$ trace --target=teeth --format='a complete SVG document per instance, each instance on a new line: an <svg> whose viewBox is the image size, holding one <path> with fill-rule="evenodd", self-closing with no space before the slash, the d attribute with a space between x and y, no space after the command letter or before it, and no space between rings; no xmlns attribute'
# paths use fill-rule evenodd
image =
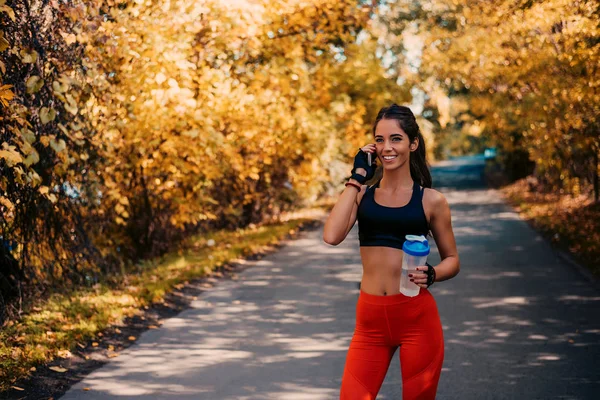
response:
<svg viewBox="0 0 600 400"><path fill-rule="evenodd" d="M384 156L384 159L388 159L389 160L394 158L397 156Z"/></svg>

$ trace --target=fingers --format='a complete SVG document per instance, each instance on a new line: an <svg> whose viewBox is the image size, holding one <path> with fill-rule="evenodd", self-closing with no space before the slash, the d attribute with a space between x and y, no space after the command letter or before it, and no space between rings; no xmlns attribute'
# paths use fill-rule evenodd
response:
<svg viewBox="0 0 600 400"><path fill-rule="evenodd" d="M428 277L427 273L421 271L428 271L428 266L419 266L417 267L416 268L417 272L415 273L411 273L408 275L410 280L419 286L423 288L427 288L428 287L427 283L428 279Z"/></svg>
<svg viewBox="0 0 600 400"><path fill-rule="evenodd" d="M376 148L375 145L376 144L368 144L360 149L365 152L375 153Z"/></svg>
<svg viewBox="0 0 600 400"><path fill-rule="evenodd" d="M427 274L420 272L416 272L418 273L412 273L408 274L408 276L411 282L413 282L419 286L425 288L427 288ZM417 269L421 268L422 267L417 267Z"/></svg>

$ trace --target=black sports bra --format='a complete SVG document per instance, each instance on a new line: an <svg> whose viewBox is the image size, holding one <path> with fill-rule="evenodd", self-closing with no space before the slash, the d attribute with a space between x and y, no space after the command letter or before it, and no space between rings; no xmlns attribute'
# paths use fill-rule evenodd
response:
<svg viewBox="0 0 600 400"><path fill-rule="evenodd" d="M379 186L379 182L367 189L358 207L357 214L360 246L382 246L402 249L406 234L427 236L430 231L422 203L424 189L420 187L416 181L414 182L412 195L408 204L402 207L388 207L377 204L374 198L375 189Z"/></svg>

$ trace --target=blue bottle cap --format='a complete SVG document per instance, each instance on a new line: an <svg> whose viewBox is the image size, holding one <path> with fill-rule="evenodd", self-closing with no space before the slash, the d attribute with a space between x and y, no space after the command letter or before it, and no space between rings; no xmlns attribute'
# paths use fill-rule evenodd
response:
<svg viewBox="0 0 600 400"><path fill-rule="evenodd" d="M428 255L430 252L430 248L427 239L422 235L419 236L415 235L406 235L402 250L407 254L419 257Z"/></svg>

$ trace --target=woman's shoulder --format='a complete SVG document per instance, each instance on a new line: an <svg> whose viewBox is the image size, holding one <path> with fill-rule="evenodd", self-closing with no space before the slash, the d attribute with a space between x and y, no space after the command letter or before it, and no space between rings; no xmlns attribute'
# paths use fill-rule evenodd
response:
<svg viewBox="0 0 600 400"><path fill-rule="evenodd" d="M432 188L426 188L428 187L424 188L424 199L426 196L433 199L440 198L444 198L443 194L440 192Z"/></svg>
<svg viewBox="0 0 600 400"><path fill-rule="evenodd" d="M448 203L444 195L440 192L434 189L430 188L425 188L423 195L423 202L424 206L427 205L430 210L435 211L441 208L447 207Z"/></svg>

